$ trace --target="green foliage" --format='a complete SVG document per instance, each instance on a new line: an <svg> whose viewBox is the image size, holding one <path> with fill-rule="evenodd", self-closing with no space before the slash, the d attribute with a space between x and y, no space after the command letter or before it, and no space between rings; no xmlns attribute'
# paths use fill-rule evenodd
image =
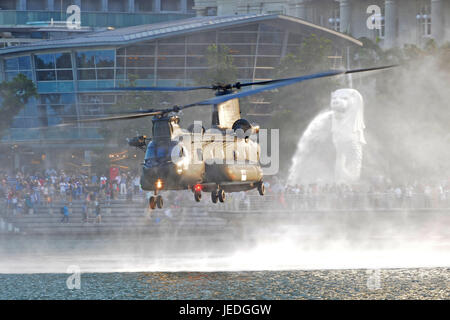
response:
<svg viewBox="0 0 450 320"><path fill-rule="evenodd" d="M233 83L237 81L237 70L234 65L233 58L230 54L230 49L226 46L211 44L207 48L205 55L208 68L201 77L196 77L195 81L197 85L208 85ZM205 127L209 126L211 122L211 107L207 106L190 109L181 115L181 126L186 128L195 121L202 121ZM196 90L198 91L185 92L178 94L172 94L174 101L178 104L186 104L211 98L212 94L212 91L204 90Z"/></svg>
<svg viewBox="0 0 450 320"><path fill-rule="evenodd" d="M280 166L285 174L291 165L291 159L295 151L295 147L302 132L314 116L328 105L330 92L335 89L337 81L334 79L321 79L301 83L281 88L275 93L273 92L265 93L267 100L272 101L273 112L269 122L261 125L264 127L276 128L280 129L280 140L284 142L280 144ZM296 52L286 55L280 62L279 66L275 69L275 77L280 78L290 77L313 73L330 69L330 61L328 57L333 54L333 49L332 42L328 39L313 34L304 39L299 48Z"/></svg>
<svg viewBox="0 0 450 320"><path fill-rule="evenodd" d="M304 73L310 73L321 70L324 68L328 69L329 65L329 61L328 56L332 55L332 49L333 49L331 40L322 37L318 37L316 34L312 34L303 41L297 51L293 55L292 53L285 56L281 61L276 73L280 77L284 77L295 76Z"/></svg>
<svg viewBox="0 0 450 320"><path fill-rule="evenodd" d="M208 69L205 73L204 77L197 79L197 83L204 85L219 84L223 84L232 83L236 81L237 77L237 71L233 64L233 58L230 54L230 49L226 46L222 45L218 46L212 43L207 49L205 56L207 61Z"/></svg>
<svg viewBox="0 0 450 320"><path fill-rule="evenodd" d="M24 74L18 74L15 78L10 81L5 81L0 84L1 113L0 122L0 136L10 127L13 120L32 97L37 97L37 90L32 80L28 79Z"/></svg>
<svg viewBox="0 0 450 320"><path fill-rule="evenodd" d="M149 135L151 132L151 117L128 120L121 120L101 123L102 127L98 130L105 140L105 145L113 147L126 147L126 138L130 138L135 136L138 134L144 134ZM104 113L111 114L119 114L145 110L157 107L156 102L159 98L158 94L139 91L127 92L121 95L117 95L117 99L115 104L108 108ZM137 76L133 75L129 75L129 82L126 87L136 87Z"/></svg>

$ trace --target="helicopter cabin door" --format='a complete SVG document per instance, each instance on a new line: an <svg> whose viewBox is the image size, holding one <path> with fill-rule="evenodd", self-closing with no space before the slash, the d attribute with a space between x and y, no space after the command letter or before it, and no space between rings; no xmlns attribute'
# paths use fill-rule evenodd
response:
<svg viewBox="0 0 450 320"><path fill-rule="evenodd" d="M240 112L239 99L235 98L237 99L232 99L222 103L214 105L213 117L213 125L215 125L221 129L231 129L233 124L236 120L240 119Z"/></svg>

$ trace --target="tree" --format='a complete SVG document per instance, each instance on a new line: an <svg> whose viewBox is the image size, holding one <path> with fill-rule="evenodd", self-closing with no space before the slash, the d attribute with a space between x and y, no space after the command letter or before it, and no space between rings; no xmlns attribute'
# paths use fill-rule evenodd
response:
<svg viewBox="0 0 450 320"><path fill-rule="evenodd" d="M0 138L4 134L5 130L9 129L15 116L17 116L24 106L29 102L30 98L38 96L36 88L32 80L29 79L24 75L20 73L10 81L5 81L0 84L1 113L0 122Z"/></svg>
<svg viewBox="0 0 450 320"><path fill-rule="evenodd" d="M230 54L230 50L227 46L223 45L218 46L215 44L211 44L207 49L205 57L207 62L208 68L204 76L196 80L198 83L203 85L220 84L226 84L236 82L237 78L237 71L233 64L233 58Z"/></svg>
<svg viewBox="0 0 450 320"><path fill-rule="evenodd" d="M208 69L200 76L199 76L194 79L197 85L229 84L237 81L237 70L234 64L233 58L229 51L231 51L228 46L212 44L207 47L205 58ZM190 109L181 115L181 123L182 127L186 128L195 121L201 121L206 128L211 124L211 112L212 108L208 106L199 107ZM171 94L177 104L186 104L205 99L211 98L211 91L205 90L198 90L190 92L184 92L180 94Z"/></svg>
<svg viewBox="0 0 450 320"><path fill-rule="evenodd" d="M120 120L109 122L102 122L99 132L105 140L105 145L113 146L124 145L127 137L132 137L138 134L149 134L151 130L151 118L140 118L142 119ZM115 104L109 107L106 111L107 114L118 114L146 110L155 107L154 103L156 94L139 91L135 91L133 92L126 92L117 96ZM137 76L133 75L129 75L129 82L126 87L136 87Z"/></svg>
<svg viewBox="0 0 450 320"><path fill-rule="evenodd" d="M301 73L312 73L317 71L321 71L325 68L328 69L329 65L329 61L328 56L330 56L333 49L331 40L323 37L319 37L315 34L311 34L310 36L304 39L295 53L288 54L281 60L276 73L278 77L286 77L295 76Z"/></svg>
<svg viewBox="0 0 450 320"><path fill-rule="evenodd" d="M268 123L261 126L280 129L280 140L284 142L280 144L280 167L283 174L287 173L291 164L292 157L295 152L295 148L302 133L308 124L318 112L328 106L330 97L330 92L335 89L339 80L327 78L304 82L278 89L276 93L272 92L265 93L267 100L272 101L273 114ZM281 61L275 71L275 78L283 78L313 73L330 69L330 62L328 57L333 53L332 42L328 39L313 34L304 39L296 52L286 55Z"/></svg>

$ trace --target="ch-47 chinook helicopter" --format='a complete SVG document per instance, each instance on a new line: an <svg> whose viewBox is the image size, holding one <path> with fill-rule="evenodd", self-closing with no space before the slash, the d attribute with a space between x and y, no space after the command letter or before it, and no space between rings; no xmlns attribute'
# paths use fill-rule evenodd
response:
<svg viewBox="0 0 450 320"><path fill-rule="evenodd" d="M216 97L198 102L160 110L152 109L94 119L80 120L84 122L92 122L131 119L152 116L152 138L149 144L145 135L127 139L129 145L146 150L140 183L143 190L153 191L154 195L149 198L149 205L151 209L163 207L163 199L160 193L164 190L193 190L195 201L201 201L202 192L210 192L212 203L224 202L227 192L245 191L257 188L260 195L264 195L263 173L259 160L259 144L248 137L253 133L258 133L259 127L240 117L239 98L307 80L390 68L395 66L384 66L371 68L351 70L335 70L290 78L244 83L222 85L187 87L145 87L111 88L115 91L183 91L211 89L216 91ZM203 127L191 127L190 132L181 129L179 123L179 112L192 107L213 105L211 128L215 129L213 134L204 131ZM263 86L243 91L235 91L247 86Z"/></svg>

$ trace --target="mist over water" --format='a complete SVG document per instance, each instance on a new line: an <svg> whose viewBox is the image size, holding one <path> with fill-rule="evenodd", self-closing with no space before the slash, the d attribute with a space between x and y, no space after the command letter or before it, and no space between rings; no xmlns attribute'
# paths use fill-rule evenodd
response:
<svg viewBox="0 0 450 320"><path fill-rule="evenodd" d="M291 270L328 269L442 267L450 266L450 236L446 227L450 221L446 212L397 212L356 212L352 213L340 212L323 213L317 212L304 213L250 214L233 219L234 226L226 232L217 232L213 234L202 234L202 230L189 234L166 233L163 237L148 235L134 236L54 237L17 237L0 241L0 273L66 273L69 266L79 266L82 272L131 272L228 271Z"/></svg>
<svg viewBox="0 0 450 320"><path fill-rule="evenodd" d="M331 141L331 121L332 110L320 112L310 123L299 140L296 151L293 157L287 181L287 185L295 185L299 183L324 182L332 182L334 179L334 161L335 153L333 152L334 148Z"/></svg>

